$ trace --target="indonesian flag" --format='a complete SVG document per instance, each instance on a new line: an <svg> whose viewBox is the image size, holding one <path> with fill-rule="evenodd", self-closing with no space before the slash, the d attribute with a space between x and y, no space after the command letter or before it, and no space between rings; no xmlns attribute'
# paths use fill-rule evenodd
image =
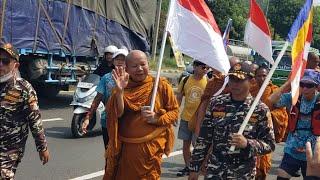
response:
<svg viewBox="0 0 320 180"><path fill-rule="evenodd" d="M263 13L263 12L255 0L250 0L250 7L249 18L246 25L244 38L244 42L257 52L264 58L272 64L274 63L272 56L272 45L271 41L272 41L267 21Z"/></svg>
<svg viewBox="0 0 320 180"><path fill-rule="evenodd" d="M307 61L307 57L312 39L312 32L313 10L313 0L306 0L306 2L300 11L300 12L293 24L288 35L288 40L292 45L292 49L291 53L292 57L292 69L290 78L291 82L292 104L295 105L298 99L299 95L299 86L300 80L303 76Z"/></svg>
<svg viewBox="0 0 320 180"><path fill-rule="evenodd" d="M210 10L206 4L204 0L171 0L170 10L169 11L166 30L170 33L172 39L178 50L185 54L206 64L225 74L227 74L230 68L228 57L225 51L221 34L217 24Z"/></svg>

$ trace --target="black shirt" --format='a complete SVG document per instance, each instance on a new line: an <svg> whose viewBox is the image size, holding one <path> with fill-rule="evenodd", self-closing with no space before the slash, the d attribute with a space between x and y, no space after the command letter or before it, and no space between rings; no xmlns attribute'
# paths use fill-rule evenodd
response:
<svg viewBox="0 0 320 180"><path fill-rule="evenodd" d="M111 68L107 63L106 61L102 61L99 65L97 69L92 73L95 74L96 74L100 76L101 77L110 72L114 69L114 67L112 64Z"/></svg>

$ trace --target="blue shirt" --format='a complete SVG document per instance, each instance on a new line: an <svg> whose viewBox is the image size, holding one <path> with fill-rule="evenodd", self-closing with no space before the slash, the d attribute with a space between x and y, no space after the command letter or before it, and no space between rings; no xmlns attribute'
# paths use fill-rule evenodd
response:
<svg viewBox="0 0 320 180"><path fill-rule="evenodd" d="M112 72L105 74L100 81L96 89L97 92L103 95L103 99L102 100L104 104L105 104L111 95L113 87L115 87L116 84L112 76ZM105 111L104 110L101 116L101 126L105 128L106 126L107 116L107 112Z"/></svg>
<svg viewBox="0 0 320 180"><path fill-rule="evenodd" d="M314 105L320 94L320 93L317 93L315 97L312 100L308 101L302 96L300 104L299 112L303 113L304 114L309 114L307 115L300 115L300 117L298 120L296 128L296 129L298 129L292 133L290 132L289 131L284 150L284 152L299 160L306 161L305 146L306 142L311 142L312 146L313 147L314 147L316 140L316 136L312 134L311 129L311 112L314 107ZM289 110L291 110L292 100L292 98L291 93L286 93L281 95L279 102L274 106L279 107L285 107ZM311 130L298 130L301 128L307 128ZM300 151L298 150L304 150L302 151L298 152Z"/></svg>

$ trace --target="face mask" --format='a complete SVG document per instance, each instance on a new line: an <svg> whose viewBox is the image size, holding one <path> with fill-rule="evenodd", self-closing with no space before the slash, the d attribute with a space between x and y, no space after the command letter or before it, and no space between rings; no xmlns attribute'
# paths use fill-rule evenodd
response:
<svg viewBox="0 0 320 180"><path fill-rule="evenodd" d="M2 83L6 82L14 76L13 70L12 72L11 70L10 72L0 77L0 83Z"/></svg>

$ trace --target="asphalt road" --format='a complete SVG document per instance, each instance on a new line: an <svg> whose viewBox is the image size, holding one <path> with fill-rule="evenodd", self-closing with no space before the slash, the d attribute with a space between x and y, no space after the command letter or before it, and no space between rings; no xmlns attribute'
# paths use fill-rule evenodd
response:
<svg viewBox="0 0 320 180"><path fill-rule="evenodd" d="M72 92L63 92L53 99L40 99L40 107L42 114L42 119L47 120L44 124L51 155L51 158L47 165L43 166L40 161L36 151L33 139L31 135L28 139L25 155L17 170L16 177L17 180L44 180L85 179L100 179L102 178L104 163L104 153L102 137L97 133L89 137L77 139L72 137L70 127L72 116L72 107L69 105L72 100ZM181 178L177 178L176 174L178 170L184 167L183 158L181 154L182 144L181 140L176 140L174 151L174 156L163 159L161 179L187 179L186 177ZM269 179L276 179L275 174L275 167L279 166L281 160L283 145L278 145L273 157L273 167L268 178Z"/></svg>

